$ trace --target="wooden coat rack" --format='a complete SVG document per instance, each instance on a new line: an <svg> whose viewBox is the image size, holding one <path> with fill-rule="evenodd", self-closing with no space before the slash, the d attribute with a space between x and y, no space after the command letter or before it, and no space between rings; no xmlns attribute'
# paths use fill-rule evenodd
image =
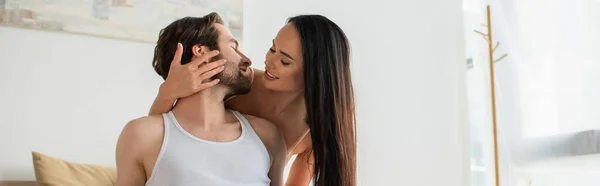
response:
<svg viewBox="0 0 600 186"><path fill-rule="evenodd" d="M494 161L495 177L495 185L500 186L499 171L498 150L497 123L496 104L495 85L495 81L494 64L509 55L505 54L499 58L494 60L494 53L500 43L498 41L494 46L493 44L491 14L490 7L489 4L486 8L487 12L487 24L483 25L487 28L487 34L479 31L475 30L476 33L481 34L488 43L489 61L490 85L491 98L492 112L492 118L493 140Z"/></svg>

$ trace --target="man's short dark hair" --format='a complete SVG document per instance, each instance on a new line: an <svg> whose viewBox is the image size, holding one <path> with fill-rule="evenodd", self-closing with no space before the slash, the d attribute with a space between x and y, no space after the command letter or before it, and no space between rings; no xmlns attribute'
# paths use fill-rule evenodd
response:
<svg viewBox="0 0 600 186"><path fill-rule="evenodd" d="M211 50L218 50L218 40L219 34L214 25L215 23L223 24L222 18L218 14L213 12L202 17L186 17L175 21L160 31L158 41L155 50L152 64L156 72L165 80L167 78L171 63L174 57L178 42L183 45L183 53L181 61L182 64L186 64L190 62L193 55L191 47L199 44L207 47Z"/></svg>

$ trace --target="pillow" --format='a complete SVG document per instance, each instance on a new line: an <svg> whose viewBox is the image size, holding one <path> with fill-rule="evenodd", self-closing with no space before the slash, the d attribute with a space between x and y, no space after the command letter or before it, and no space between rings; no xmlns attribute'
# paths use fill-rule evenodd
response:
<svg viewBox="0 0 600 186"><path fill-rule="evenodd" d="M97 165L75 163L52 157L34 151L32 154L35 173L37 184L43 186L112 186L115 184L117 175L116 168L108 167Z"/></svg>
<svg viewBox="0 0 600 186"><path fill-rule="evenodd" d="M570 139L569 143L567 143L567 144L570 149L570 154L574 155L578 155L595 154L600 153L600 130L586 130L588 131L583 131L575 133Z"/></svg>

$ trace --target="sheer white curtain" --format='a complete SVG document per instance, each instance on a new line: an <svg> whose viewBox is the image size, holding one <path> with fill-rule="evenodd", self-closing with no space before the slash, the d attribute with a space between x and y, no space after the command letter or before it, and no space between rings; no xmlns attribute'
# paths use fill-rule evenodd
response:
<svg viewBox="0 0 600 186"><path fill-rule="evenodd" d="M487 44L483 38L472 30L486 31L482 25L486 20L485 5L491 5L494 40L501 42L496 52L496 58L507 52L509 56L496 64L496 88L498 124L502 185L516 185L516 179L512 173L513 168L525 162L544 158L569 155L568 147L564 146L567 139L574 133L586 130L600 129L600 0L464 0L465 20L465 35L467 39L467 56L471 58L473 65L467 72L470 123L472 127L473 161L474 185L494 185L491 128L491 107L490 100Z"/></svg>

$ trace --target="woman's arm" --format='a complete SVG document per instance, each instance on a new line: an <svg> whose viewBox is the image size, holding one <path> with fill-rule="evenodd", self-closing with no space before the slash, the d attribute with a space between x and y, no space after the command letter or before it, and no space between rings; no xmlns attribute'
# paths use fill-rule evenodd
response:
<svg viewBox="0 0 600 186"><path fill-rule="evenodd" d="M165 88L163 88L165 83L164 83L160 86L158 94L153 103L150 109L149 114L150 115L155 115L168 112L171 110L177 98L170 97L163 94L167 94L164 92L169 92L169 90L165 90Z"/></svg>
<svg viewBox="0 0 600 186"><path fill-rule="evenodd" d="M168 112L172 109L173 105L178 98L186 97L200 91L216 85L219 81L218 79L210 81L206 81L218 73L223 71L225 62L224 60L219 60L212 62L208 61L213 57L218 55L218 51L212 51L198 57L183 66L181 63L181 57L183 52L183 48L181 44L178 44L175 54L170 66L167 78L161 85L159 89L159 92L153 103L149 112L149 115L154 115Z"/></svg>

